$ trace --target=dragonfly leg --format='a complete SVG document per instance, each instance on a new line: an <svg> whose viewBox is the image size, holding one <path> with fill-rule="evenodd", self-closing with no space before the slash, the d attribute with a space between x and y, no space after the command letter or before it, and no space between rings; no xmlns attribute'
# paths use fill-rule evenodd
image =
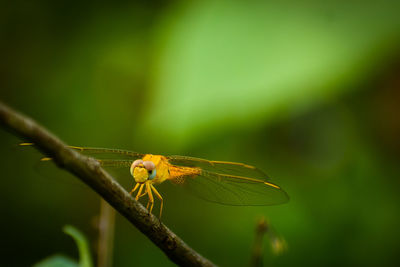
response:
<svg viewBox="0 0 400 267"><path fill-rule="evenodd" d="M146 209L149 210L150 202L150 195L148 193L148 186L146 182L146 186L145 191L143 194L144 195L148 194L148 201L147 202Z"/></svg>
<svg viewBox="0 0 400 267"><path fill-rule="evenodd" d="M140 198L146 195L147 193L147 191L145 192L138 197Z"/></svg>
<svg viewBox="0 0 400 267"><path fill-rule="evenodd" d="M148 183L146 183L146 190L148 194L149 199L148 206L150 203L150 208L149 212L151 213L154 206L154 199L151 189L151 185Z"/></svg>
<svg viewBox="0 0 400 267"><path fill-rule="evenodd" d="M156 189L153 185L150 185L151 188L155 194L160 200L161 201L160 208L160 214L159 219L161 219L162 212L163 208L163 199L159 192Z"/></svg>
<svg viewBox="0 0 400 267"><path fill-rule="evenodd" d="M139 200L139 198L141 195L142 189L143 191L144 184L141 184L138 192L135 198L137 200Z"/></svg>
<svg viewBox="0 0 400 267"><path fill-rule="evenodd" d="M132 190L130 192L131 195L136 191L139 186L139 183L136 183L136 184Z"/></svg>

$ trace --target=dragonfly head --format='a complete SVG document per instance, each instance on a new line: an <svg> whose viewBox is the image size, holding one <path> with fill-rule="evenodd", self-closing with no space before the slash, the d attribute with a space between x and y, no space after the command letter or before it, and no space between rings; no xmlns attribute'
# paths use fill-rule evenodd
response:
<svg viewBox="0 0 400 267"><path fill-rule="evenodd" d="M140 159L139 160L135 160L132 164L130 170L131 175L132 175L137 183L141 183L141 184L147 181L147 180L151 180L155 178L156 174L156 169L155 164L151 161L144 161Z"/></svg>

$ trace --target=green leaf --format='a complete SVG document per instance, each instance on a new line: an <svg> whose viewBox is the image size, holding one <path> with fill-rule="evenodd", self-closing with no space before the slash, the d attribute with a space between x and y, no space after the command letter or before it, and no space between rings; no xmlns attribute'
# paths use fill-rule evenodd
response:
<svg viewBox="0 0 400 267"><path fill-rule="evenodd" d="M283 2L259 1L246 2L236 1L196 1L185 4L183 8L174 9L161 21L156 43L156 58L153 82L155 91L148 104L149 108L143 122L143 132L139 136L153 134L158 138L150 137L153 142L181 144L204 138L208 135L257 126L267 121L308 109L323 101L327 101L347 91L352 84L368 76L386 54L399 44L400 30L397 11L400 5L394 1L386 1L385 5L377 5L372 1L365 1L359 4L336 2L328 4L304 3L300 5Z"/></svg>
<svg viewBox="0 0 400 267"><path fill-rule="evenodd" d="M47 258L34 265L34 267L92 267L93 265L89 247L88 242L84 235L80 231L71 225L67 225L63 227L64 233L68 234L73 238L76 243L78 247L79 255L80 261L79 259L79 264L75 261L65 256L61 255L54 255Z"/></svg>
<svg viewBox="0 0 400 267"><path fill-rule="evenodd" d="M77 262L65 256L61 255L54 255L47 258L46 258L33 266L34 267L77 267L79 266Z"/></svg>
<svg viewBox="0 0 400 267"><path fill-rule="evenodd" d="M72 237L75 241L78 247L79 255L79 266L82 267L91 267L93 266L91 257L90 250L87 239L85 237L79 230L74 227L70 225L66 225L63 229L64 232Z"/></svg>

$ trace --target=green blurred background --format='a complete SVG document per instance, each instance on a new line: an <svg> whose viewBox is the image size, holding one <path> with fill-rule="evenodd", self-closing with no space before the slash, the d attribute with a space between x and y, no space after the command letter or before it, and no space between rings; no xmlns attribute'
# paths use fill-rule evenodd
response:
<svg viewBox="0 0 400 267"><path fill-rule="evenodd" d="M220 266L245 266L250 260L256 223L264 215L289 246L285 254L273 255L265 238L264 264L268 266L356 266L398 266L400 259L399 203L400 147L400 3L394 1L304 1L300 3L287 1L156 1L101 4L97 2L43 1L4 1L0 9L0 93L1 100L32 117L71 145L120 148L149 153L188 155L210 159L243 162L261 167L292 197L288 204L268 207L233 207L204 202L173 186L159 187L165 199L163 222L199 252ZM29 266L52 254L60 252L77 258L76 245L60 230L64 224L73 224L87 234L94 248L97 235L94 222L99 212L99 197L86 186L58 169L49 176L40 174L35 167L40 154L32 150L17 148L19 140L6 131L0 131L1 243L1 266ZM117 216L115 242L114 266L174 266L164 254L124 218ZM133 181L122 177L121 182L128 191Z"/></svg>

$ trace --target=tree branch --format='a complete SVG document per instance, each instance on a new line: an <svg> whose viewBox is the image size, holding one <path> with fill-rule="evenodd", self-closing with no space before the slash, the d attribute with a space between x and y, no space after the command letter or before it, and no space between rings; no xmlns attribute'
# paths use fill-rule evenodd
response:
<svg viewBox="0 0 400 267"><path fill-rule="evenodd" d="M179 265L186 266L214 266L214 264L191 248L182 240L143 207L139 202L134 200L107 172L103 170L98 162L79 153L68 148L62 141L31 119L17 112L0 102L0 124L4 127L12 131L16 134L35 143L38 149L53 159L58 166L67 170L72 173L85 183L96 192L151 240L155 244L174 262Z"/></svg>

